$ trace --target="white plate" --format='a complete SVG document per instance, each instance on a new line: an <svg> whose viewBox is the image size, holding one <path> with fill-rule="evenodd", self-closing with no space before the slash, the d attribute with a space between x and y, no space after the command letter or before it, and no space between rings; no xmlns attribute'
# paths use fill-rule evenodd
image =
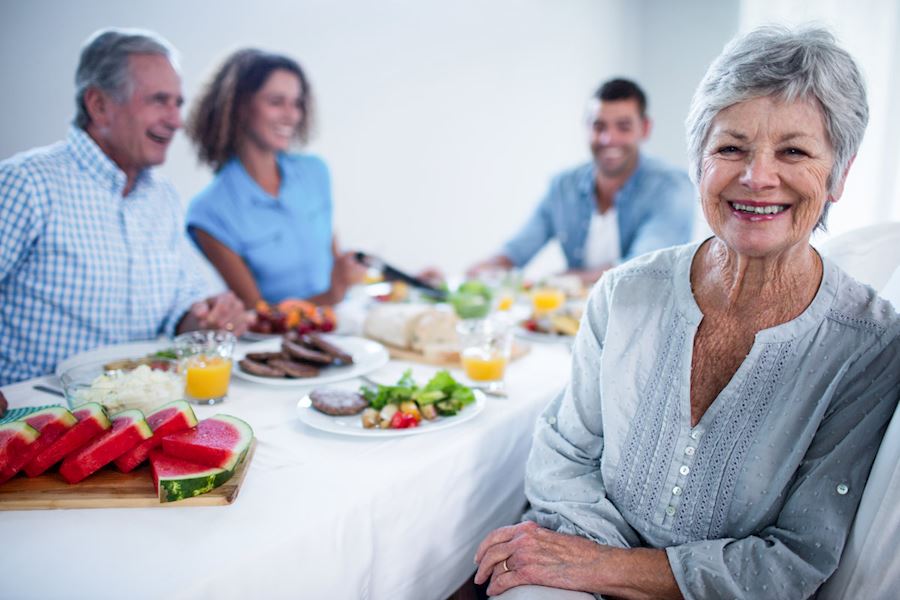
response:
<svg viewBox="0 0 900 600"><path fill-rule="evenodd" d="M74 355L62 361L56 366L55 373L57 377L66 371L74 367L93 362L110 362L115 360L132 359L138 359L155 352L173 347L171 340L160 338L161 339L126 343L104 346Z"/></svg>
<svg viewBox="0 0 900 600"><path fill-rule="evenodd" d="M485 394L478 390L474 390L475 403L467 406L455 416L440 417L434 421L422 420L417 427L401 429L367 429L362 426L361 414L346 416L331 416L320 412L311 406L311 401L308 395L303 397L297 405L298 416L303 423L311 427L319 430L342 435L379 438L407 436L437 431L461 424L477 416L484 408L486 404Z"/></svg>
<svg viewBox="0 0 900 600"><path fill-rule="evenodd" d="M330 366L322 368L318 377L289 379L263 377L245 373L238 364L247 354L258 352L278 352L281 347L281 337L257 342L235 351L233 373L239 378L253 382L282 387L310 387L355 378L380 368L389 362L389 355L386 349L379 343L361 337L329 335L325 334L323 338L353 356L354 364L345 366Z"/></svg>

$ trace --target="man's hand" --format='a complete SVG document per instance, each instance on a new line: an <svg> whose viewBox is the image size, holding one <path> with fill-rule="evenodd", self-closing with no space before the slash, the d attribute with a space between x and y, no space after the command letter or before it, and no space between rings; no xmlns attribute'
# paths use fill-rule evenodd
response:
<svg viewBox="0 0 900 600"><path fill-rule="evenodd" d="M177 329L178 333L202 329L218 329L232 332L238 337L244 333L254 321L255 317L254 312L245 310L243 303L230 290L221 294L203 300L192 305L179 324Z"/></svg>

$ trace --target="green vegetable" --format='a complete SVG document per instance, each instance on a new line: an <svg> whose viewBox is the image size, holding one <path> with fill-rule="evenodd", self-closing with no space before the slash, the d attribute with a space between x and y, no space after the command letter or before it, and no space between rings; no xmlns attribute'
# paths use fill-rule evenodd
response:
<svg viewBox="0 0 900 600"><path fill-rule="evenodd" d="M171 349L166 349L155 352L152 356L153 358L166 359L177 360L178 357L175 350L170 348Z"/></svg>
<svg viewBox="0 0 900 600"><path fill-rule="evenodd" d="M461 284L454 293L449 296L449 301L452 306L459 317L464 319L471 318L484 318L489 312L491 307L492 293L489 287L481 281L475 280L470 280Z"/></svg>
<svg viewBox="0 0 900 600"><path fill-rule="evenodd" d="M360 392L375 410L379 410L388 404L398 404L408 401L414 401L421 407L433 404L440 415L448 416L457 414L461 409L475 401L474 393L470 388L457 382L446 370L439 371L421 388L416 385L411 376L411 370L406 370L395 385L378 385L374 388L369 386L361 386Z"/></svg>

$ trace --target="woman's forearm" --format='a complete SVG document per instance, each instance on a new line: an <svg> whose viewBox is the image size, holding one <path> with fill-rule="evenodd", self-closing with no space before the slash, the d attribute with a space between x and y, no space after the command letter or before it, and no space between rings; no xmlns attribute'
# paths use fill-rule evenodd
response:
<svg viewBox="0 0 900 600"><path fill-rule="evenodd" d="M683 599L669 563L665 550L640 548L626 549L605 547L603 567L595 573L596 581L592 582L591 590L606 596L631 599Z"/></svg>

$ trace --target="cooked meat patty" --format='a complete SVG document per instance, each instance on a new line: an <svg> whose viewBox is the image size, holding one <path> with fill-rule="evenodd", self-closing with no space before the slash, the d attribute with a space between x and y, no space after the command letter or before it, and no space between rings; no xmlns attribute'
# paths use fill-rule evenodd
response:
<svg viewBox="0 0 900 600"><path fill-rule="evenodd" d="M329 388L316 388L310 394L310 399L313 407L326 414L334 416L344 416L357 414L368 406L368 401L361 395L354 391Z"/></svg>
<svg viewBox="0 0 900 600"><path fill-rule="evenodd" d="M319 334L311 333L301 337L301 341L305 345L319 350L330 356L335 360L346 365L352 364L353 360L352 356L345 352L335 345L330 343L324 339Z"/></svg>
<svg viewBox="0 0 900 600"><path fill-rule="evenodd" d="M264 377L282 378L286 375L285 371L263 363L247 358L245 358L239 361L239 365L243 371L253 375Z"/></svg>
<svg viewBox="0 0 900 600"><path fill-rule="evenodd" d="M268 363L269 366L283 371L289 378L303 378L314 377L319 374L319 370L316 366L306 363L302 363L281 358L270 359Z"/></svg>
<svg viewBox="0 0 900 600"><path fill-rule="evenodd" d="M286 353L293 359L301 361L324 365L329 365L333 363L333 358L327 354L316 350L311 349L285 339L282 343L282 350Z"/></svg>
<svg viewBox="0 0 900 600"><path fill-rule="evenodd" d="M253 353L247 353L246 358L259 362L265 363L272 359L285 358L289 358L285 353L279 352L257 352Z"/></svg>

